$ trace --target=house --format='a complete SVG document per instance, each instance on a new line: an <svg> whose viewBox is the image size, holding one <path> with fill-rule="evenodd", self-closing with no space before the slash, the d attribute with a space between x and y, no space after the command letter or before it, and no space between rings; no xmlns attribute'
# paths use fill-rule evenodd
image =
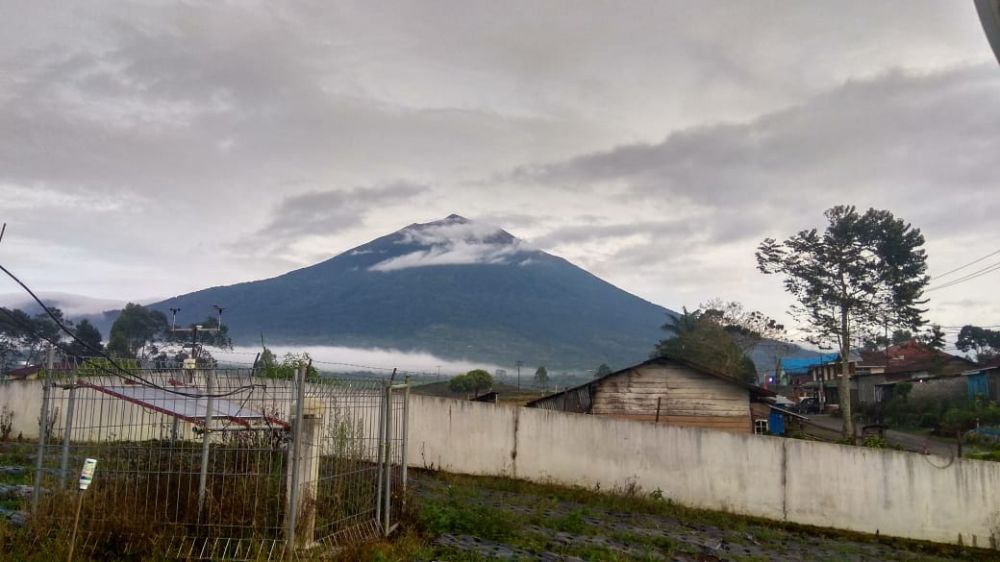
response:
<svg viewBox="0 0 1000 562"><path fill-rule="evenodd" d="M972 400L979 397L994 401L1000 401L1000 357L982 364L976 368L963 373L966 383L966 391L968 399Z"/></svg>
<svg viewBox="0 0 1000 562"><path fill-rule="evenodd" d="M754 431L754 418L751 412L751 401L775 394L762 388L735 379L718 371L680 359L663 357L653 359L611 373L575 387L529 402L528 407L615 417L620 418L749 433Z"/></svg>
<svg viewBox="0 0 1000 562"><path fill-rule="evenodd" d="M833 366L839 374L839 353L833 353L801 358L786 358L782 360L782 370L789 386L791 396L797 401L807 398L819 398L820 393L816 379L818 371L816 369L820 367Z"/></svg>
<svg viewBox="0 0 1000 562"><path fill-rule="evenodd" d="M11 370L6 375L6 380L11 381L36 380L39 378L43 369L41 365L30 365Z"/></svg>
<svg viewBox="0 0 1000 562"><path fill-rule="evenodd" d="M855 377L857 381L858 401L863 404L884 403L893 397L897 383L905 382L913 384L910 397L915 399L930 398L962 398L966 393L966 382L961 375L976 365L970 360L931 348L914 340L888 347L885 351L862 352L863 361L866 365L866 369L859 369L859 374Z"/></svg>

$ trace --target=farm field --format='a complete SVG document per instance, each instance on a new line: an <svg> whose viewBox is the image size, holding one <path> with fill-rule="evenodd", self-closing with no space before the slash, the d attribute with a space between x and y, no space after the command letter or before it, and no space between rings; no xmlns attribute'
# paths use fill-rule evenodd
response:
<svg viewBox="0 0 1000 562"><path fill-rule="evenodd" d="M411 471L412 508L408 530L388 541L343 553L340 560L388 561L429 560L658 561L694 562L817 561L839 562L884 561L935 562L953 560L1000 560L1000 553L973 549L798 526L676 506L656 493L629 488L605 491L536 484L509 479L462 476Z"/></svg>

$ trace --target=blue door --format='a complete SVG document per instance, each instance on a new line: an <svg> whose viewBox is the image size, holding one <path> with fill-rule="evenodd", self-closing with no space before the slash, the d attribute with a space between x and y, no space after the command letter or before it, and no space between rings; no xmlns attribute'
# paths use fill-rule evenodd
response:
<svg viewBox="0 0 1000 562"><path fill-rule="evenodd" d="M967 376L968 396L971 401L973 399L978 395L989 398L989 390L988 377L987 373L978 373Z"/></svg>
<svg viewBox="0 0 1000 562"><path fill-rule="evenodd" d="M785 435L784 420L784 416L779 412L772 409L769 414L769 427L771 435Z"/></svg>

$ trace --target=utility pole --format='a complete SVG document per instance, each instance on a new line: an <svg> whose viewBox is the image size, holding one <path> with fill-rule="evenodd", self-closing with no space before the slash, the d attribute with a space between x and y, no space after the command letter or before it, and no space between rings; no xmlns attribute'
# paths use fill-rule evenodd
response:
<svg viewBox="0 0 1000 562"><path fill-rule="evenodd" d="M516 361L517 377L517 389L519 392L520 388L520 371L522 364L523 366L523 361L519 360Z"/></svg>
<svg viewBox="0 0 1000 562"><path fill-rule="evenodd" d="M213 304L213 308L217 311L218 319L217 327L213 328L205 328L200 325L194 325L190 328L176 328L176 313L182 309L178 308L172 308L168 309L172 312L171 328L171 332L175 333L184 332L191 332L192 339L191 340L191 359L192 363L189 377L193 379L193 373L197 366L198 354L198 336L199 332L219 333L222 329L222 315L224 308ZM194 382L192 379L187 382Z"/></svg>

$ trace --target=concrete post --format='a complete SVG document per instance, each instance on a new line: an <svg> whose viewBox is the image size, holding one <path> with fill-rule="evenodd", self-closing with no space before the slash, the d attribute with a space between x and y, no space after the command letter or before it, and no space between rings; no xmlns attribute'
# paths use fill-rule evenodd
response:
<svg viewBox="0 0 1000 562"><path fill-rule="evenodd" d="M377 485L376 496L376 521L381 528L383 515L382 507L383 487L383 471L386 470L384 455L385 448L386 415L388 408L388 384L381 394L381 407L379 413L379 424L377 437L376 454L376 481Z"/></svg>
<svg viewBox="0 0 1000 562"><path fill-rule="evenodd" d="M321 400L313 398L306 398L303 405L300 431L292 431L295 438L299 440L299 447L293 447L293 454L297 455L290 464L293 469L288 472L287 481L288 486L287 507L290 513L295 512L294 546L298 548L308 547L314 543L317 507L318 489L322 451L322 441L324 426L325 407ZM296 493L291 493L294 488Z"/></svg>
<svg viewBox="0 0 1000 562"><path fill-rule="evenodd" d="M287 556L293 557L296 548L311 546L315 541L316 508L325 408L319 399L305 397L309 365L297 368L294 390L295 396L292 412L292 439L286 476Z"/></svg>

